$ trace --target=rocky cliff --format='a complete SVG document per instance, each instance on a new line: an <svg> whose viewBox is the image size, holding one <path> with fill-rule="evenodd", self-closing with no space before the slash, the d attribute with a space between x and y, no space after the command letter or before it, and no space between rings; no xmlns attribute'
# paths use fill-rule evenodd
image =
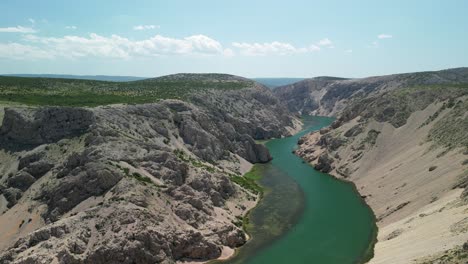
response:
<svg viewBox="0 0 468 264"><path fill-rule="evenodd" d="M303 137L299 142L300 146L296 153L308 161L318 170L329 173L339 178L354 182L362 196L375 212L379 229L378 243L375 248L375 256L369 263L411 263L416 260L422 263L429 258L436 261L436 257L448 250L461 248L468 239L467 195L468 163L468 85L463 83L468 77L468 69L456 69L438 72L376 77L356 81L338 81L339 85L349 82L355 83L352 87L342 89L355 91L345 98L340 100L346 93L334 97L326 96L337 84L325 88L316 113L337 114L337 120L329 127ZM379 85L368 86L371 80L379 80ZM466 258L466 254L459 254L456 258ZM369 90L365 87L374 87Z"/></svg>
<svg viewBox="0 0 468 264"><path fill-rule="evenodd" d="M246 243L246 237L241 228L243 215L256 204L259 194L239 180L250 163L266 162L272 159L264 145L255 144L255 139L287 136L298 127L299 123L265 87L254 84L244 89L228 90L210 89L192 93L186 101L168 99L156 103L132 105L113 105L90 108L48 107L33 108L23 107L8 107L3 110L0 134L0 249L0 263L172 263L184 259L205 260L218 258L225 247L234 248Z"/></svg>
<svg viewBox="0 0 468 264"><path fill-rule="evenodd" d="M357 98L363 98L375 96L397 89L424 85L447 84L461 84L468 83L468 68L451 69L439 71L398 74L355 79L351 79L332 77L320 77L309 79L290 85L279 87L274 90L275 95L283 102L287 105L290 111L306 114L313 114L327 116L338 116L351 101Z"/></svg>

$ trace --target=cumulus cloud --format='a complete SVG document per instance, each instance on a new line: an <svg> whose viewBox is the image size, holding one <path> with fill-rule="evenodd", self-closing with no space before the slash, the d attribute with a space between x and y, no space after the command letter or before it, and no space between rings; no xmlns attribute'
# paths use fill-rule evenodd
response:
<svg viewBox="0 0 468 264"><path fill-rule="evenodd" d="M146 30L157 29L161 27L158 25L136 25L138 26L134 26L133 29L139 31Z"/></svg>
<svg viewBox="0 0 468 264"><path fill-rule="evenodd" d="M241 42L243 43L235 42L231 45L238 50L240 54L248 56L255 56L278 55L285 55L303 53L318 51L321 49L318 46L313 44L308 47L297 47L289 43L275 41L267 43L251 43Z"/></svg>
<svg viewBox="0 0 468 264"><path fill-rule="evenodd" d="M381 34L377 36L379 40L380 39L389 39L393 37L392 35L386 34Z"/></svg>
<svg viewBox="0 0 468 264"><path fill-rule="evenodd" d="M12 58L20 60L33 59L31 60L40 59L50 59L54 57L52 53L33 46L16 43L8 43L6 44L0 43L0 58Z"/></svg>
<svg viewBox="0 0 468 264"><path fill-rule="evenodd" d="M278 55L284 55L302 53L314 52L319 51L323 48L334 48L333 43L330 39L324 38L314 44L312 44L307 47L297 47L292 44L288 43L275 41L267 43L259 43L233 42L232 45L235 48L239 50L240 54L248 56L255 56Z"/></svg>
<svg viewBox="0 0 468 264"><path fill-rule="evenodd" d="M78 29L77 28L77 26L72 26L74 25L70 26L65 26L65 29L74 30Z"/></svg>
<svg viewBox="0 0 468 264"><path fill-rule="evenodd" d="M247 43L243 42L243 43L236 42L232 43L232 46L238 49L241 54L249 56L262 56L274 54L283 55L295 53L304 52L304 50L295 47L291 44L274 41L270 43Z"/></svg>
<svg viewBox="0 0 468 264"><path fill-rule="evenodd" d="M314 44L313 44L309 46L309 50L312 51L319 51L320 49L320 47Z"/></svg>
<svg viewBox="0 0 468 264"><path fill-rule="evenodd" d="M327 38L323 38L325 39L321 39L317 44L320 46L330 47L334 45L333 44L331 40Z"/></svg>
<svg viewBox="0 0 468 264"><path fill-rule="evenodd" d="M28 20L31 24L35 24L36 21L32 18L29 18Z"/></svg>
<svg viewBox="0 0 468 264"><path fill-rule="evenodd" d="M0 32L7 33L34 33L37 31L30 27L17 26L15 27L8 27L0 28Z"/></svg>
<svg viewBox="0 0 468 264"><path fill-rule="evenodd" d="M219 41L202 34L189 36L184 38L175 38L158 35L141 40L134 40L117 35L103 36L93 33L86 36L68 35L61 37L48 37L32 34L23 35L21 39L14 43L0 43L2 45L1 58L24 59L29 57L34 58L62 58L75 59L85 57L123 59L152 57L163 56L179 56L187 55L218 56L231 57L236 55L253 56L284 55L306 53L319 51L324 47L332 48L332 42L328 39L323 39L315 44L302 47L297 47L290 43L277 41L262 43L232 42L230 46L223 46ZM67 29L76 29L76 26L66 26Z"/></svg>
<svg viewBox="0 0 468 264"><path fill-rule="evenodd" d="M31 34L23 36L23 40L28 44L15 43L3 44L1 58L23 59L28 57L35 58L56 58L60 57L73 59L84 57L98 57L103 58L126 59L134 57L152 57L166 55L188 55L192 54L203 55L216 55L231 56L235 53L230 49L225 49L221 43L205 35L195 35L184 38L172 38L159 35L143 40L132 40L116 35L107 37L92 33L88 37L75 36L71 35L62 37L43 37Z"/></svg>

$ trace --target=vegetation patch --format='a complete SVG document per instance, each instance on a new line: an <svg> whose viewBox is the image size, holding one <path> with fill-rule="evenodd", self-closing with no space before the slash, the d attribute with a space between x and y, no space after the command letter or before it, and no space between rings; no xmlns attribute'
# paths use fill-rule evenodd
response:
<svg viewBox="0 0 468 264"><path fill-rule="evenodd" d="M453 109L442 118L436 122L429 132L428 140L433 142L437 146L441 146L450 149L461 147L468 150L468 118L465 113L468 113L468 100L463 101L459 101L454 105Z"/></svg>
<svg viewBox="0 0 468 264"><path fill-rule="evenodd" d="M255 164L249 172L242 176L237 174L227 173L229 175L232 181L255 194L263 194L263 189L256 181L260 180L261 176L259 167ZM226 173L215 167L210 166L203 163L191 157L182 150L180 149L176 149L172 152L182 161L187 162L191 164L195 167L204 169L211 173L215 172Z"/></svg>
<svg viewBox="0 0 468 264"><path fill-rule="evenodd" d="M454 98L450 98L448 102L444 102L441 108L440 108L433 114L422 124L421 124L419 128L423 127L423 126L427 125L433 121L439 116L441 112L448 108L452 108L455 104L455 100Z"/></svg>
<svg viewBox="0 0 468 264"><path fill-rule="evenodd" d="M259 169L258 165L254 165L251 170L244 175L245 176L235 175L230 175L232 181L255 194L263 195L264 189L264 188L260 186L257 182L257 181L261 179L261 174L259 173Z"/></svg>
<svg viewBox="0 0 468 264"><path fill-rule="evenodd" d="M233 224L238 227L243 229L246 233L249 227L250 221L248 215L248 214L244 216L237 216L236 215L235 220L232 221Z"/></svg>
<svg viewBox="0 0 468 264"><path fill-rule="evenodd" d="M378 135L382 132L372 129L369 131L368 132L366 138L363 139L362 143L366 143L371 145L372 146L376 144L376 139L377 141Z"/></svg>
<svg viewBox="0 0 468 264"><path fill-rule="evenodd" d="M431 264L435 263L466 264L468 259L468 242L466 242L466 243L460 246L455 247L449 250L447 250L441 253L439 253L429 257L426 257L416 261L415 264Z"/></svg>
<svg viewBox="0 0 468 264"><path fill-rule="evenodd" d="M460 97L468 95L468 84L447 84L445 85L428 85L402 88L372 97L355 99L351 104L347 106L342 115L346 120L350 120L360 115L367 119L372 118L379 122L388 122L395 127L400 127L406 124L408 117L416 111L422 110L432 103L437 102L442 102L447 101L445 108L450 108L456 101ZM435 115L433 119L438 118Z"/></svg>
<svg viewBox="0 0 468 264"><path fill-rule="evenodd" d="M261 175L261 171L259 167L260 166L253 166L250 171L248 171L245 175L244 173L244 177L251 180L256 181L260 180L262 178Z"/></svg>
<svg viewBox="0 0 468 264"><path fill-rule="evenodd" d="M163 99L173 99L188 100L191 94L208 90L236 90L254 86L254 82L250 80L237 78L229 75L217 74L192 75L188 74L174 77L169 76L158 78L127 82L118 82L72 79L42 78L32 78L20 77L0 76L0 101L42 106L43 105L66 106L93 106L122 103L133 104L149 103L156 102Z"/></svg>
<svg viewBox="0 0 468 264"><path fill-rule="evenodd" d="M142 175L136 172L134 172L133 174L132 172L132 177L139 181L139 182L146 183L144 184L148 183L153 184L153 182L149 177L145 176Z"/></svg>
<svg viewBox="0 0 468 264"><path fill-rule="evenodd" d="M217 171L219 172L223 172L215 167L207 165L203 163L198 160L191 157L182 150L180 149L175 149L173 152L179 159L185 162L192 164L194 167L201 168L207 171L212 173Z"/></svg>
<svg viewBox="0 0 468 264"><path fill-rule="evenodd" d="M453 185L452 189L459 188L465 188L465 190L468 186L468 169L467 169L458 176L457 175L457 180L455 184Z"/></svg>
<svg viewBox="0 0 468 264"><path fill-rule="evenodd" d="M133 178L142 183L145 185L147 184L151 184L157 186L149 177L139 174L141 173L135 172L134 172L130 174L130 169L127 167L123 167L117 163L115 163L109 162L110 165L113 165L121 170L125 175L125 176Z"/></svg>

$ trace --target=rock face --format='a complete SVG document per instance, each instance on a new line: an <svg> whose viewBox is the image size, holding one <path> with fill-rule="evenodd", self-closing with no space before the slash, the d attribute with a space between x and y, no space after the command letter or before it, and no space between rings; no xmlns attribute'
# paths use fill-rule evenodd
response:
<svg viewBox="0 0 468 264"><path fill-rule="evenodd" d="M51 107L53 108L45 108L38 111L32 111L28 109L6 109L2 126L0 130L0 137L4 144L21 145L39 145L47 143L55 142L63 138L76 136L85 132L94 121L94 117L92 112L85 109Z"/></svg>
<svg viewBox="0 0 468 264"><path fill-rule="evenodd" d="M347 80L343 78L327 77L315 77L317 78L308 79L289 85L278 87L274 90L275 95L286 104L290 111L295 112L299 112L303 114L308 114L312 113L316 111L320 108L320 100L324 95L326 88L338 81L342 81Z"/></svg>
<svg viewBox="0 0 468 264"><path fill-rule="evenodd" d="M323 172L326 173L330 172L332 169L333 158L332 160L327 154L322 154L324 155L319 156L317 160L317 164L314 167L315 169Z"/></svg>
<svg viewBox="0 0 468 264"><path fill-rule="evenodd" d="M374 259L369 263L409 263L415 260L448 249L441 245L460 246L468 239L468 233L453 231L453 226L457 225L464 218L458 213L468 209L467 194L468 164L464 162L468 153L468 84L468 69L462 68L435 72L395 75L354 80L341 80L322 88L322 97L317 99L320 103L315 113L336 115L337 119L330 127L301 137L299 149L294 152L309 162L318 170L329 173L335 177L352 181L375 213L379 230ZM437 233L430 229L436 225L438 230L451 230ZM408 246L404 253L400 252L402 243Z"/></svg>
<svg viewBox="0 0 468 264"><path fill-rule="evenodd" d="M348 79L332 77L319 77L305 80L297 83L276 88L274 92L277 97L288 106L289 110L293 112L299 112L303 114L313 114L327 116L336 116L340 114L346 106L350 104L355 98L363 98L375 96L380 94L402 88L426 85L455 84L468 83L468 68L453 69L431 72L427 72L411 73L372 77L360 79Z"/></svg>
<svg viewBox="0 0 468 264"><path fill-rule="evenodd" d="M202 94L194 94L189 101L165 100L154 104L109 106L92 108L47 107L43 108L6 108L1 129L0 176L0 263L171 263L184 259L208 260L219 257L223 246L237 247L245 243L246 237L236 223L255 203L258 195L245 187L235 184L230 178L240 174L240 158L252 163L269 161L271 157L263 145L255 143L255 139L264 139L289 135L288 126L294 126L293 117L265 87L256 86L251 88L233 91L212 91Z"/></svg>

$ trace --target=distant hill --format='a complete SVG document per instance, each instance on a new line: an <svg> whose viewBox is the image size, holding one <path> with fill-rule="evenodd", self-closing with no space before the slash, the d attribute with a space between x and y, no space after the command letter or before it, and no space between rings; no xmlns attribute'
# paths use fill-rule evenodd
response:
<svg viewBox="0 0 468 264"><path fill-rule="evenodd" d="M304 80L304 78L251 78L254 80L270 88L274 88L277 87L291 84Z"/></svg>
<svg viewBox="0 0 468 264"><path fill-rule="evenodd" d="M126 76L119 76L97 75L76 75L56 74L0 74L2 76L28 77L31 78L49 78L72 79L82 79L89 80L106 81L121 82L134 81L139 80L146 79L146 77Z"/></svg>
<svg viewBox="0 0 468 264"><path fill-rule="evenodd" d="M288 107L290 111L304 114L331 115L337 115L350 102L354 99L377 95L394 90L415 87L441 86L449 84L454 85L462 84L464 88L468 83L468 67L443 70L396 74L363 78L350 79L324 76L307 79L291 85L287 85L276 88L274 92Z"/></svg>
<svg viewBox="0 0 468 264"><path fill-rule="evenodd" d="M195 93L208 90L232 90L248 88L252 88L256 86L255 82L249 79L226 74L176 74L153 78L123 82L80 79L33 77L0 76L0 101L19 103L30 105L86 106L92 106L122 103L149 103L164 99L178 99L185 100Z"/></svg>
<svg viewBox="0 0 468 264"><path fill-rule="evenodd" d="M148 77L126 76L95 75L81 75L59 74L0 74L0 76L22 77L35 78L46 78L69 79L75 79L92 80L101 81L120 82L139 81L137 80L149 79ZM270 88L273 88L290 84L304 80L304 78L252 78L252 80L256 81ZM184 75L182 74L176 74L174 76Z"/></svg>

